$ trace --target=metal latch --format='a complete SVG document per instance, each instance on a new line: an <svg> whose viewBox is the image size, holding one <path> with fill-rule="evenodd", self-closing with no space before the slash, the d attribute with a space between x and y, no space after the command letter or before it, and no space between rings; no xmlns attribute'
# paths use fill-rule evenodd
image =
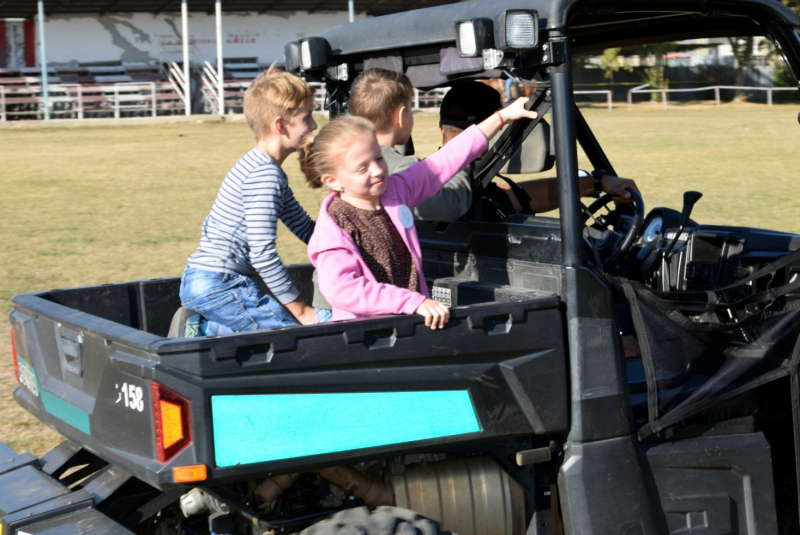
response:
<svg viewBox="0 0 800 535"><path fill-rule="evenodd" d="M62 369L82 378L83 371L82 366L82 351L84 338L83 333L66 328L59 324L57 329L59 342L60 357Z"/></svg>

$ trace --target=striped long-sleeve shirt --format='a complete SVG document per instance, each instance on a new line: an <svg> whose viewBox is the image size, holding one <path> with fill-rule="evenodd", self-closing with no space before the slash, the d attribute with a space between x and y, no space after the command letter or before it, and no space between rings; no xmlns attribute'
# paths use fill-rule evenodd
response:
<svg viewBox="0 0 800 535"><path fill-rule="evenodd" d="M276 246L277 224L279 219L301 240L307 243L314 229L314 222L295 199L285 174L265 152L254 148L243 156L229 172L223 181L210 213L203 223L201 240L198 249L188 259L188 266L218 273L238 274L250 277L258 273L276 298L285 304L295 300L299 294L278 255Z"/></svg>

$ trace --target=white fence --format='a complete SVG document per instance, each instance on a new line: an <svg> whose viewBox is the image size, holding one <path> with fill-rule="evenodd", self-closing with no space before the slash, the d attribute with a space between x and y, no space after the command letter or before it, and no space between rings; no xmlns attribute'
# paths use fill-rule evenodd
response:
<svg viewBox="0 0 800 535"><path fill-rule="evenodd" d="M710 86L695 88L669 89L647 89L651 84L645 84L629 90L627 95L628 109L632 111L633 97L634 94L647 94L660 93L664 111L667 109L667 93L677 93L700 92L713 91L715 100L717 105L721 105L720 89L727 89L741 91L766 91L767 95L767 105L772 107L774 91L798 91L797 87L761 87L739 86L728 86L724 85Z"/></svg>
<svg viewBox="0 0 800 535"><path fill-rule="evenodd" d="M607 102L607 107L609 111L613 110L612 94L612 90L581 90L577 91L573 91L573 94L605 94Z"/></svg>
<svg viewBox="0 0 800 535"><path fill-rule="evenodd" d="M48 84L48 102L50 114L54 118L66 118L83 119L89 117L108 117L119 118L123 115L151 116L156 117L160 111L171 112L184 109L184 101L170 82L120 82L112 84ZM4 122L12 118L31 116L38 119L44 117L44 98L42 86L0 86L0 122Z"/></svg>
<svg viewBox="0 0 800 535"><path fill-rule="evenodd" d="M157 116L159 112L173 113L185 110L185 93L181 70L173 67L170 71L170 82L120 82L112 84L48 84L50 112L54 118L119 117L124 115ZM44 109L42 87L37 85L22 85L6 86L0 85L0 122L25 116L43 117ZM796 87L756 87L717 85L694 88L670 89L654 89L647 84L629 90L627 94L628 110L632 109L633 95L660 93L663 109L667 110L669 93L712 92L717 105L721 104L720 91L724 89L742 91L753 91L766 92L767 105L772 107L774 91L798 91ZM241 112L244 93L253 80L225 80L224 85L225 110L231 112ZM219 87L215 71L207 65L201 73L203 99L209 112L218 113ZM442 88L429 91L414 90L413 109L439 105L449 88ZM324 84L311 83L314 93L314 110L325 110L326 97ZM576 90L575 95L601 94L606 96L607 108L613 110L612 90Z"/></svg>

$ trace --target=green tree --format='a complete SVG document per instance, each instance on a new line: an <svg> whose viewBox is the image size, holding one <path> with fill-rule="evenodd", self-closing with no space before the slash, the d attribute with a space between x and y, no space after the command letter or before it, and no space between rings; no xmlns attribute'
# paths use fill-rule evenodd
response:
<svg viewBox="0 0 800 535"><path fill-rule="evenodd" d="M747 36L745 37L729 37L728 39L731 46L734 57L734 71L736 75L735 86L743 86L747 73L747 69L753 58L753 52L754 36ZM743 92L737 89L735 100L741 100L743 97Z"/></svg>
<svg viewBox="0 0 800 535"><path fill-rule="evenodd" d="M620 70L625 70L629 72L633 72L633 67L626 63L623 58L620 57L621 48L608 48L610 49L605 49L599 59L600 67L604 74L604 77L613 84L613 80L614 74Z"/></svg>
<svg viewBox="0 0 800 535"><path fill-rule="evenodd" d="M664 63L664 57L666 53L675 50L675 43L670 42L664 43L655 43L637 46L637 51L640 56L645 56L651 58L651 65L643 71L643 81L648 84L653 89L669 89L669 80L666 74L666 69ZM661 102L661 93L651 93L651 100Z"/></svg>

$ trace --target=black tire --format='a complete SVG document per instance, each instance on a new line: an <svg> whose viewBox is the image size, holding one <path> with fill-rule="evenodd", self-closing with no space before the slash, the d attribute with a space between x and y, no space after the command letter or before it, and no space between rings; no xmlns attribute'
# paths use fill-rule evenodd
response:
<svg viewBox="0 0 800 535"><path fill-rule="evenodd" d="M382 506L372 510L366 507L362 507L341 511L305 529L299 535L458 535L447 531L443 531L437 522L412 511L402 508Z"/></svg>

